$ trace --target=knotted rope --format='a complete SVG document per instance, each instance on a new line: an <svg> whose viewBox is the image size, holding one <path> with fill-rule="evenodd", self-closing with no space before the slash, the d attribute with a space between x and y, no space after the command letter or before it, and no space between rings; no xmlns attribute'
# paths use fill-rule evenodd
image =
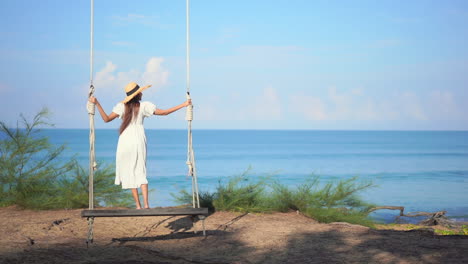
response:
<svg viewBox="0 0 468 264"><path fill-rule="evenodd" d="M89 137L90 145L90 171L90 176L89 181L90 179L90 185L94 184L93 183L93 176L94 172L97 168L97 164L95 158L95 151L94 147L95 143L95 131L94 122L95 108L95 104L88 101L87 104L87 110L89 115L90 121L90 133ZM89 98L94 95L95 87L91 84L89 89L88 98ZM90 209L92 209L93 201L92 197L90 195ZM90 187L90 194L92 195L91 189Z"/></svg>
<svg viewBox="0 0 468 264"><path fill-rule="evenodd" d="M97 164L95 158L95 131L94 122L95 108L95 104L88 101L87 104L87 108L89 119L90 128L89 139L90 144L89 155L90 159L89 160L89 208L90 210L94 209L94 188L93 184L94 180L94 172L97 168ZM91 4L90 41L90 86L88 94L88 99L94 95L95 89L93 82L93 46L94 32L93 28L94 24L94 0L91 0ZM88 230L87 245L93 242L93 229L94 217L88 217Z"/></svg>
<svg viewBox="0 0 468 264"><path fill-rule="evenodd" d="M193 109L193 105L188 105L186 111L186 119L188 122L188 140L187 159L186 163L188 167L188 176L191 176L192 180L192 203L194 208L200 208L199 195L197 176L195 162L194 153L192 143L192 131ZM186 96L188 101L190 98L190 31L189 0L186 0L186 68L187 74L186 78L187 82L186 81L187 92Z"/></svg>

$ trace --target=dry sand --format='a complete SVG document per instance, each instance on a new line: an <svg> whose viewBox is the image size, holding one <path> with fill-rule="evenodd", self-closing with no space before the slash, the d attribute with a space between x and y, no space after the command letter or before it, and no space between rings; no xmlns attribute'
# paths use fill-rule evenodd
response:
<svg viewBox="0 0 468 264"><path fill-rule="evenodd" d="M95 218L95 241L88 249L86 245L87 221L80 217L81 210L35 211L21 210L14 207L0 208L0 218L1 222L0 263L468 263L468 236L435 236L431 231L375 230L360 226L343 223L321 224L297 213L249 214L218 212L206 218L207 237L193 233L194 229L201 230L201 221L197 222L193 225L188 217Z"/></svg>

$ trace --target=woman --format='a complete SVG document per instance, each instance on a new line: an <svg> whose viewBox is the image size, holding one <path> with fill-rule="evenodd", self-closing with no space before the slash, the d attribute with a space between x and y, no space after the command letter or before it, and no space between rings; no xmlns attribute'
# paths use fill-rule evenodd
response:
<svg viewBox="0 0 468 264"><path fill-rule="evenodd" d="M125 87L126 98L115 106L109 116L106 114L96 97L90 97L88 100L96 105L104 122L109 122L119 117L122 121L119 131L120 132L117 149L116 158L116 173L115 184L119 185L122 184L122 189L131 189L133 197L135 201L137 209L142 209L137 189L141 187L144 200L144 209L149 208L148 197L148 182L146 178L146 138L143 125L144 118L153 115L167 115L191 104L191 99L179 105L165 110L159 109L151 102L140 102L143 91L152 86L139 87L136 83L132 82Z"/></svg>

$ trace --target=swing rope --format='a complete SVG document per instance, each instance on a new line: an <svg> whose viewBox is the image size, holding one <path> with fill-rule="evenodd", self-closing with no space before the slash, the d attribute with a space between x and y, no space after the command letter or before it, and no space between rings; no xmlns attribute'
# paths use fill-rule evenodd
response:
<svg viewBox="0 0 468 264"><path fill-rule="evenodd" d="M89 160L89 208L90 210L94 209L94 189L93 185L94 179L94 172L97 168L97 164L95 158L95 131L94 122L95 108L95 104L88 101L87 104L87 112L88 110L90 128L89 139L90 144L89 155L90 159ZM94 95L95 89L93 83L93 61L94 49L93 45L94 33L94 0L91 0L91 10L90 33L90 84L88 96L88 99ZM93 235L94 231L93 229L94 217L88 217L88 234L86 243L88 244L93 242Z"/></svg>
<svg viewBox="0 0 468 264"><path fill-rule="evenodd" d="M88 110L89 120L89 191L88 189L89 197L89 208L90 210L94 209L94 171L97 169L96 156L94 148L95 139L94 128L94 121L95 105L88 101L86 108ZM93 68L94 60L94 0L91 0L91 18L90 25L91 29L90 42L91 42L89 63L90 65L89 76L90 82L89 86L88 99L92 96L94 96L95 89L93 83L93 78L94 72ZM85 244L93 243L94 230L93 226L94 222L94 217L88 217L88 237Z"/></svg>
<svg viewBox="0 0 468 264"><path fill-rule="evenodd" d="M186 163L188 167L188 176L191 176L192 180L192 202L193 208L200 208L199 194L197 176L194 153L193 149L192 140L192 131L193 109L193 105L188 105L186 112L186 119L188 123L188 138L187 159ZM189 0L186 0L186 77L187 99L190 99L190 19Z"/></svg>

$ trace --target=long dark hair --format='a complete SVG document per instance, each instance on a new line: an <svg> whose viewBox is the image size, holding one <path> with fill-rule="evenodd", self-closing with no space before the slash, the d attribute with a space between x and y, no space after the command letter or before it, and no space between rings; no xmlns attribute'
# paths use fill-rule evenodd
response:
<svg viewBox="0 0 468 264"><path fill-rule="evenodd" d="M140 101L142 97L142 93L140 93L134 97L129 101L125 104L125 110L123 116L123 120L120 127L119 132L121 135L123 132L137 115L139 111L140 105Z"/></svg>

